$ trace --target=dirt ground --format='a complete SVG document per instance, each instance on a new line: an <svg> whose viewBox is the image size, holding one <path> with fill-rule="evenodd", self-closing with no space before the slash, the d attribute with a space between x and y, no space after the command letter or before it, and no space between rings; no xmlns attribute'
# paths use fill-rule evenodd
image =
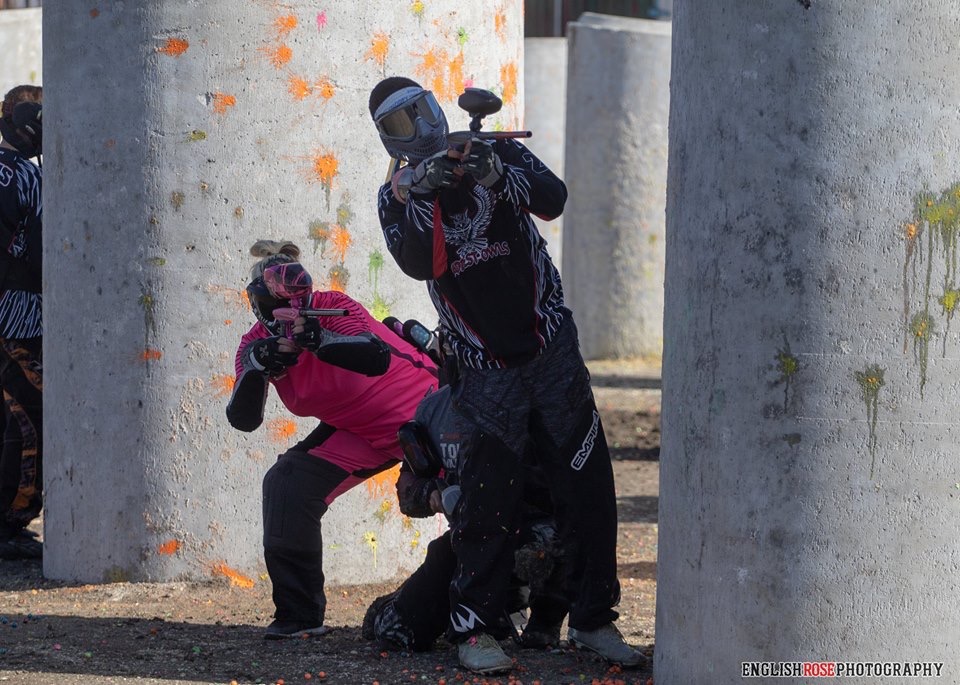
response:
<svg viewBox="0 0 960 685"><path fill-rule="evenodd" d="M360 623L371 600L397 584L328 587L327 622L336 629L322 637L271 642L262 640L262 629L271 621L272 606L268 584L262 583L249 590L215 582L197 583L70 585L44 579L40 561L0 561L0 681L20 685L141 683L147 685L171 685L175 683L261 684L340 683L349 685L401 683L497 683L517 685L583 683L647 685L651 676L650 667L623 672L565 646L553 651L520 650L514 643L503 644L516 663L510 676L480 678L458 668L456 652L442 641L433 652L418 654L381 652L360 637ZM658 466L660 435L658 374L642 364L591 363L595 393L614 461L619 517L619 575L623 589L618 626L628 641L652 656L654 633L654 603L656 584Z"/></svg>

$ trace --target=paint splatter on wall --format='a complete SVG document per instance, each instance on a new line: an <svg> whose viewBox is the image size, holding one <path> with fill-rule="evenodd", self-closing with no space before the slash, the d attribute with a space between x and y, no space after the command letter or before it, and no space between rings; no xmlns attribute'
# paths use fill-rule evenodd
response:
<svg viewBox="0 0 960 685"><path fill-rule="evenodd" d="M213 576L221 576L227 578L231 585L245 589L249 589L255 587L255 580L230 567L226 563L220 562L213 565L212 572Z"/></svg>
<svg viewBox="0 0 960 685"><path fill-rule="evenodd" d="M880 389L885 385L884 376L885 370L877 365L869 365L865 370L856 372L854 376L861 389L862 398L866 407L869 431L868 444L868 449L871 455L870 478L873 479L875 470L877 439L876 431L879 407L879 397Z"/></svg>
<svg viewBox="0 0 960 685"><path fill-rule="evenodd" d="M365 56L365 60L372 60L380 67L381 73L385 73L385 67L389 49L389 38L385 32L376 32L370 42L370 47Z"/></svg>
<svg viewBox="0 0 960 685"><path fill-rule="evenodd" d="M211 97L212 107L214 112L220 115L225 115L228 111L228 110L236 105L236 97L233 95L221 92L214 92Z"/></svg>
<svg viewBox="0 0 960 685"><path fill-rule="evenodd" d="M275 418L267 421L267 428L271 440L278 443L283 443L287 442L296 435L297 430L297 426L295 422L287 418Z"/></svg>
<svg viewBox="0 0 960 685"><path fill-rule="evenodd" d="M185 53L189 47L189 43L186 39L170 37L166 40L163 46L157 48L157 52L164 54L171 57L179 57Z"/></svg>

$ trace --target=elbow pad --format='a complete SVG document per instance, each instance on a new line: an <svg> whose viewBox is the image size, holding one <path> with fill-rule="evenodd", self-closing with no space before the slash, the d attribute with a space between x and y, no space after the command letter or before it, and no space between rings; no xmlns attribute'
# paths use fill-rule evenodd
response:
<svg viewBox="0 0 960 685"><path fill-rule="evenodd" d="M238 430L246 432L252 432L262 424L269 385L266 374L254 369L245 369L236 381L232 395L226 409L227 418L231 426Z"/></svg>
<svg viewBox="0 0 960 685"><path fill-rule="evenodd" d="M369 376L379 376L385 374L389 368L391 357L390 348L377 336L367 331L355 336L341 336L331 335L328 340L317 347L314 353L320 360L343 369Z"/></svg>

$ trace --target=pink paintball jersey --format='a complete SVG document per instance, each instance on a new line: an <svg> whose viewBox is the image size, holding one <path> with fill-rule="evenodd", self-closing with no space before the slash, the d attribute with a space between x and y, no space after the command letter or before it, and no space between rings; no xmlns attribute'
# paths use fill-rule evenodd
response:
<svg viewBox="0 0 960 685"><path fill-rule="evenodd" d="M391 348L391 360L388 371L384 375L372 377L343 369L320 360L311 352L304 350L295 363L283 375L269 378L285 407L296 416L316 418L338 429L348 431L367 440L374 449L392 451L398 447L397 432L400 426L413 418L417 405L424 396L438 387L436 365L428 357L371 316L364 307L343 293L332 291L318 291L311 294L307 308L346 309L350 313L346 316L319 316L321 327L343 335L356 335L364 331L374 333ZM272 336L269 330L258 321L241 339L235 362L237 379L242 371L241 354L251 341Z"/></svg>

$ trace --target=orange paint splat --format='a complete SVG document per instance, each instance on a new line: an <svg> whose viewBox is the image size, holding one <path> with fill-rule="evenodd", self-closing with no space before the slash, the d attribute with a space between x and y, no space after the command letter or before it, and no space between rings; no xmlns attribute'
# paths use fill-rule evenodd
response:
<svg viewBox="0 0 960 685"><path fill-rule="evenodd" d="M333 154L322 151L317 151L311 159L312 165L312 179L326 185L330 185L334 177L337 173L338 165L338 160Z"/></svg>
<svg viewBox="0 0 960 685"><path fill-rule="evenodd" d="M295 75L291 75L288 80L288 90L290 93L296 100L301 101L309 97L312 91L311 85L303 78Z"/></svg>
<svg viewBox="0 0 960 685"><path fill-rule="evenodd" d="M343 263L348 249L352 243L352 239L347 229L339 225L335 225L331 233L331 241L333 246L334 254L336 261Z"/></svg>
<svg viewBox="0 0 960 685"><path fill-rule="evenodd" d="M224 322L225 325L230 325L234 322L230 319L225 319Z"/></svg>
<svg viewBox="0 0 960 685"><path fill-rule="evenodd" d="M515 62L510 62L501 67L500 72L500 78L503 85L503 92L502 99L505 105L513 102L517 94L517 67Z"/></svg>
<svg viewBox="0 0 960 685"><path fill-rule="evenodd" d="M297 17L294 15L285 15L277 18L274 23L276 29L279 36L284 36L297 27L298 23Z"/></svg>
<svg viewBox="0 0 960 685"><path fill-rule="evenodd" d="M174 555L180 548L180 542L175 539L171 539L158 546L157 551L159 554L168 555Z"/></svg>
<svg viewBox="0 0 960 685"><path fill-rule="evenodd" d="M461 51L448 65L449 77L449 85L451 90L455 93L462 93L465 88L465 79L463 71L464 63L464 56Z"/></svg>
<svg viewBox="0 0 960 685"><path fill-rule="evenodd" d="M157 49L157 51L171 57L180 57L189 47L189 43L185 39L175 38L168 38L163 47Z"/></svg>
<svg viewBox="0 0 960 685"><path fill-rule="evenodd" d="M236 98L232 95L220 92L215 92L212 97L213 109L217 114L225 114L229 108L236 105Z"/></svg>
<svg viewBox="0 0 960 685"><path fill-rule="evenodd" d="M316 82L315 86L321 97L328 100L334 96L335 92L334 84L328 78L321 78Z"/></svg>
<svg viewBox="0 0 960 685"><path fill-rule="evenodd" d="M91 9L89 14L91 18L96 18L99 16L100 12L98 9L94 8L95 9Z"/></svg>
<svg viewBox="0 0 960 685"><path fill-rule="evenodd" d="M271 439L275 442L285 442L295 435L297 428L296 423L289 419L278 418L272 419L268 422L268 429Z"/></svg>
<svg viewBox="0 0 960 685"><path fill-rule="evenodd" d="M372 37L370 50L365 54L365 59L374 59L380 67L384 67L389 49L389 40L387 34L383 32L378 32Z"/></svg>
<svg viewBox="0 0 960 685"><path fill-rule="evenodd" d="M339 292L346 292L346 276L345 272L335 267L330 272L330 277L329 290Z"/></svg>
<svg viewBox="0 0 960 685"><path fill-rule="evenodd" d="M365 481L368 494L371 499L379 499L389 496L395 496L395 484L399 474L400 464L392 468L374 475Z"/></svg>
<svg viewBox="0 0 960 685"><path fill-rule="evenodd" d="M141 361L154 361L158 360L162 358L162 351L150 348L147 348L140 353L140 357Z"/></svg>
<svg viewBox="0 0 960 685"><path fill-rule="evenodd" d="M221 575L229 579L231 585L246 589L254 587L256 581L231 568L224 563L214 564L213 571L213 575Z"/></svg>
<svg viewBox="0 0 960 685"><path fill-rule="evenodd" d="M274 47L266 47L261 49L267 56L272 65L276 68L281 68L289 62L292 58L292 49L284 44Z"/></svg>
<svg viewBox="0 0 960 685"><path fill-rule="evenodd" d="M461 52L454 59L450 61L447 51L442 49L432 49L420 55L420 62L415 68L415 72L427 83L437 99L443 101L453 101L462 91L464 79L462 71L463 67L463 57Z"/></svg>
<svg viewBox="0 0 960 685"><path fill-rule="evenodd" d="M232 393L236 380L233 376L225 374L218 374L213 377L211 382L215 390L215 397L224 397L228 396Z"/></svg>
<svg viewBox="0 0 960 685"><path fill-rule="evenodd" d="M495 13L494 20L495 32L501 41L505 41L506 39L505 33L507 21L506 15L502 10Z"/></svg>
<svg viewBox="0 0 960 685"><path fill-rule="evenodd" d="M240 290L226 287L221 285L211 284L206 289L208 293L222 296L224 303L239 309L250 310L249 298L245 290Z"/></svg>

